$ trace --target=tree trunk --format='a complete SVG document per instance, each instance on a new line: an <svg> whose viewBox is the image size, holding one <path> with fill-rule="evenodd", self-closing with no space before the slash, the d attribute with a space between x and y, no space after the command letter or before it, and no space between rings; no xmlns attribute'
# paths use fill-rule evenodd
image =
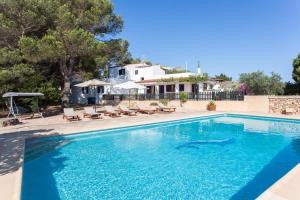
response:
<svg viewBox="0 0 300 200"><path fill-rule="evenodd" d="M70 105L71 83L71 77L73 69L73 60L70 60L69 65L68 67L66 60L62 60L61 62L60 60L60 71L62 75L64 84L63 86L63 90L62 103L63 107L68 107Z"/></svg>
<svg viewBox="0 0 300 200"><path fill-rule="evenodd" d="M63 107L68 107L70 104L70 94L71 86L70 88L71 84L70 77L66 76L64 76L64 85L63 92L62 101Z"/></svg>

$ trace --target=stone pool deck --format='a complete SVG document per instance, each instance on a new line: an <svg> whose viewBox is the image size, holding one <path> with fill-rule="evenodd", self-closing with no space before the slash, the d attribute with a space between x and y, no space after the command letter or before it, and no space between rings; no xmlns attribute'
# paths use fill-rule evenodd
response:
<svg viewBox="0 0 300 200"><path fill-rule="evenodd" d="M283 177L262 194L260 195L258 199L261 200L296 200L300 199L300 193L299 189L300 183L300 164L298 164L289 172Z"/></svg>
<svg viewBox="0 0 300 200"><path fill-rule="evenodd" d="M126 116L115 118L106 117L96 120L84 119L78 122L69 122L62 120L62 115L44 118L28 120L24 120L23 124L11 127L5 127L0 129L0 199L11 200L15 200L20 199L22 178L22 170L24 146L24 142L26 138L53 135L61 135L73 133L122 127L138 125L182 119L206 116L217 114L222 114L225 112L215 112L199 111L183 109L178 109L177 113L168 114L162 113L150 115ZM300 190L295 186L300 185L300 165L298 165L285 176L277 182L266 191L259 198L264 200L269 199L299 199L300 195ZM258 113L245 113L229 112L235 114L240 114L264 116L300 119L300 115L295 115L289 116Z"/></svg>

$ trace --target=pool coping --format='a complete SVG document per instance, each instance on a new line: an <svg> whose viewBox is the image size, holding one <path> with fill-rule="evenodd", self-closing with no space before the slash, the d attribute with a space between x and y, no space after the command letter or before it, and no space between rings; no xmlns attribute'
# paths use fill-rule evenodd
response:
<svg viewBox="0 0 300 200"><path fill-rule="evenodd" d="M25 143L26 139L25 138L22 142L22 150L23 152L20 158L20 160L19 162L23 163L22 164L20 168L19 168L16 175L17 175L16 182L14 183L18 186L15 189L14 195L13 199L16 199L21 200L22 184L23 176L23 170L25 149Z"/></svg>
<svg viewBox="0 0 300 200"><path fill-rule="evenodd" d="M300 119L292 118L288 116L284 117L272 116L264 114L239 113L231 112L225 112L221 113L207 113L194 117L186 117L188 118L183 117L179 119L169 120L164 120L156 122L144 123L143 122L137 125L122 126L113 128L110 128L79 132L68 133L64 133L63 136L77 135L85 133L96 132L96 131L101 132L119 129L133 128L134 127L148 125L153 125L157 124L168 123L185 120L191 120L199 118L200 119L209 117L230 116L252 117L257 118L264 119L275 119L293 122L298 121L296 122L300 123ZM15 177L13 189L13 194L9 197L4 199L21 200L22 184L23 167L24 161L25 145L25 141L32 138L39 137L43 138L56 137L52 135L40 135L38 136L24 137L21 142L22 142L22 152L19 161L21 165L18 170L9 174L10 175ZM273 188L275 187L277 188L284 184L281 183L287 181L285 180L290 179L291 174L294 174L293 171L296 167L300 172L300 164L299 164L283 176L256 198L262 200L272 199L276 199L281 200L286 198L279 195L275 193ZM298 179L300 184L300 173Z"/></svg>
<svg viewBox="0 0 300 200"><path fill-rule="evenodd" d="M256 198L259 200L287 200L287 199L291 200L296 199L294 200L299 199L300 193L299 189L300 177L300 164L298 164L288 172L282 177Z"/></svg>
<svg viewBox="0 0 300 200"><path fill-rule="evenodd" d="M135 128L141 128L145 126L148 127L165 124L167 123L186 122L203 119L208 119L225 116L228 114L211 114L211 115L195 117L178 119L174 120L170 120L157 122L153 122L136 125L120 126L121 127L111 128L107 128L96 130L87 131L83 131L65 134L60 136L52 135L39 137L38 139L43 139L44 137L47 141L47 138L64 137L62 138L74 137L78 136L78 137L87 135L92 134L102 134L106 132L110 132L119 131L129 130ZM30 138L26 138L25 141L28 139L31 139L36 137L32 137ZM300 119L299 122L300 124Z"/></svg>
<svg viewBox="0 0 300 200"><path fill-rule="evenodd" d="M19 157L18 161L17 159L15 164L16 166L18 162L20 165L20 167L15 171L2 176L0 176L0 178L3 177L4 177L4 181L2 182L6 182L7 181L14 185L6 184L4 184L4 188L2 183L1 187L2 186L0 190L1 191L0 195L1 193L0 199L2 199L1 195L2 197L2 195L6 197L7 198L3 198L9 200L9 199L14 200L20 200L21 198L22 187L23 169L24 160L25 144L25 138L22 138L18 145L20 145L22 150L20 151L22 152L19 156ZM6 179L8 180L5 181L5 178ZM13 180L13 181L11 180L12 178Z"/></svg>
<svg viewBox="0 0 300 200"><path fill-rule="evenodd" d="M57 136L55 135L35 136L28 138L25 139L25 141L29 139L36 138L43 139L43 138L47 140L49 138L61 137L65 138L74 137L78 136L78 137L91 134L102 134L106 132L122 131L131 129L136 128L148 127L170 123L170 124L178 122L186 122L203 119L210 119L225 116L249 119L265 120L276 121L284 122L299 123L300 125L300 119L287 118L277 117L262 116L254 115L239 114L225 113L221 113L219 114L213 114L194 117L185 118L173 120L168 120L164 121L156 122L145 123L137 125L132 125L109 128L100 129L87 131L82 131L64 134L64 135Z"/></svg>

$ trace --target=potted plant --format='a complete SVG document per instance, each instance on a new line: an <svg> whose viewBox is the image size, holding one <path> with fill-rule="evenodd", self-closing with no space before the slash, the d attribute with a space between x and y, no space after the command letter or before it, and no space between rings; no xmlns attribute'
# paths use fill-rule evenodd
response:
<svg viewBox="0 0 300 200"><path fill-rule="evenodd" d="M182 108L183 103L185 103L186 102L188 98L188 94L185 92L180 92L179 94L180 104Z"/></svg>
<svg viewBox="0 0 300 200"><path fill-rule="evenodd" d="M214 101L210 101L207 106L207 110L212 111L216 111L216 105Z"/></svg>

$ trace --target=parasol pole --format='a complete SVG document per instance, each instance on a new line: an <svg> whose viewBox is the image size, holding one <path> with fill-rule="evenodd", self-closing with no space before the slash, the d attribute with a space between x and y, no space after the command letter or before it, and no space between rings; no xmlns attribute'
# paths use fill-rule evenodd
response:
<svg viewBox="0 0 300 200"><path fill-rule="evenodd" d="M130 108L130 99L131 89L129 89L129 103L128 107Z"/></svg>
<svg viewBox="0 0 300 200"><path fill-rule="evenodd" d="M94 86L95 102L94 107L95 113L96 111L96 105L97 95L96 90L96 86Z"/></svg>

